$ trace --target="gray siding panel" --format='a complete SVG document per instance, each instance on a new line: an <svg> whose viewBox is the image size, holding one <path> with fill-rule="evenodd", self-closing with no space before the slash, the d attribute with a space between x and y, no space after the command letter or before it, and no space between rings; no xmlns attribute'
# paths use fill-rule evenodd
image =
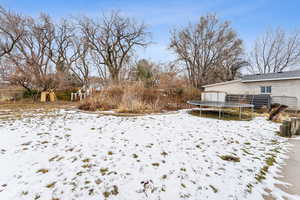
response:
<svg viewBox="0 0 300 200"><path fill-rule="evenodd" d="M273 103L277 103L279 104L288 106L288 109L295 110L297 109L298 101L296 97L284 96L272 96L272 105Z"/></svg>

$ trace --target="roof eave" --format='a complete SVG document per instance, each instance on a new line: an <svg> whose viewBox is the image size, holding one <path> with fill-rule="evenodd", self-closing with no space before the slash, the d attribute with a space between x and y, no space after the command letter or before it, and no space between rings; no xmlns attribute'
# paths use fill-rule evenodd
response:
<svg viewBox="0 0 300 200"><path fill-rule="evenodd" d="M300 79L300 77L291 77L287 78L277 78L263 79L259 79L245 80L241 79L242 84L243 83L252 82L260 82L269 81L273 81L288 80L295 80Z"/></svg>
<svg viewBox="0 0 300 200"><path fill-rule="evenodd" d="M241 82L241 79L237 79L237 80L228 81L212 84L201 86L205 88L207 87L211 87L213 86L224 85L229 84L237 82Z"/></svg>

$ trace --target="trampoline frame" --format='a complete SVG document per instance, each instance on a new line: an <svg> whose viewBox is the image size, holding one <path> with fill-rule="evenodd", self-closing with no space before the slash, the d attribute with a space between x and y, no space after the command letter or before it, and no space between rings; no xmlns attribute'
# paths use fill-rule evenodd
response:
<svg viewBox="0 0 300 200"><path fill-rule="evenodd" d="M217 107L219 111L219 119L221 119L222 109L223 108L239 108L239 118L242 119L242 109L245 108L251 108L252 114L254 111L254 105L252 104L246 104L231 102L227 102L209 101L192 100L186 102L191 105L199 106L200 110L200 116L202 115L202 111L201 106L210 107Z"/></svg>

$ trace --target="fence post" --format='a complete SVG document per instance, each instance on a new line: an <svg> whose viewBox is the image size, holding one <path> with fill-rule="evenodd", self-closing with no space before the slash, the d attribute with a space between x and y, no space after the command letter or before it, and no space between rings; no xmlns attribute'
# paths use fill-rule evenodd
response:
<svg viewBox="0 0 300 200"><path fill-rule="evenodd" d="M290 137L292 136L291 131L291 121L285 120L280 127L280 135L284 137Z"/></svg>
<svg viewBox="0 0 300 200"><path fill-rule="evenodd" d="M292 118L291 121L291 134L294 135L300 135L300 118Z"/></svg>

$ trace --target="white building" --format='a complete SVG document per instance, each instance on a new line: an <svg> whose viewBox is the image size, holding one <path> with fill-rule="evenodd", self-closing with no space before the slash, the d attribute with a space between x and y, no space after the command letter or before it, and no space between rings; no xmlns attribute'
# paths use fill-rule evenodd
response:
<svg viewBox="0 0 300 200"><path fill-rule="evenodd" d="M300 109L300 70L296 71L292 71L275 73L262 74L250 75L243 76L241 79L225 82L208 85L203 86L205 89L205 91L214 91L225 92L228 94L249 94L253 95L260 94L270 94L274 103L279 103L287 105L293 108Z"/></svg>

